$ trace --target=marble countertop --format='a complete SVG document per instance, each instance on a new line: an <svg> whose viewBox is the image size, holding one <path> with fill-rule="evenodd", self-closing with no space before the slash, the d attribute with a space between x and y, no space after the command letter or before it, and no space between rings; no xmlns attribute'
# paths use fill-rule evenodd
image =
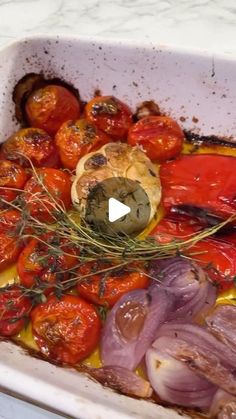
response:
<svg viewBox="0 0 236 419"><path fill-rule="evenodd" d="M16 38L36 33L92 35L105 37L150 40L163 44L169 43L174 44L228 52L236 49L235 40L236 36L236 0L102 0L0 0L0 46Z"/></svg>
<svg viewBox="0 0 236 419"><path fill-rule="evenodd" d="M33 34L73 34L87 36L100 36L108 38L119 38L151 41L163 44L171 44L229 53L236 52L236 0L102 0L0 0L0 47L19 37L27 36ZM0 394L0 419L44 419L48 418L55 419L60 417L8 396Z"/></svg>

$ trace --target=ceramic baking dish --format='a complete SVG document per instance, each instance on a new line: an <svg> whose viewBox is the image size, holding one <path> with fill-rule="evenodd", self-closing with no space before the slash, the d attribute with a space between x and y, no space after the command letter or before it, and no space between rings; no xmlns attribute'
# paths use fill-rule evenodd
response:
<svg viewBox="0 0 236 419"><path fill-rule="evenodd" d="M12 101L12 91L15 83L28 72L42 72L49 77L60 77L73 84L80 90L81 96L84 100L91 98L97 88L104 94L113 94L133 106L143 100L150 99L156 100L163 111L170 114L180 122L183 127L205 135L218 135L226 137L232 141L236 141L236 121L233 108L236 102L236 62L233 58L225 56L218 57L205 53L192 52L155 45L142 46L123 42L94 41L69 37L35 37L16 42L0 52L0 139L1 143L16 128L17 124L14 118L14 109ZM126 397L117 394L73 370L60 368L41 360L32 358L20 348L9 342L2 341L0 345L0 387L36 403L42 404L72 417L83 419L102 419L111 415L113 419L137 418L170 419L178 418L179 414L173 410L164 408L151 403Z"/></svg>

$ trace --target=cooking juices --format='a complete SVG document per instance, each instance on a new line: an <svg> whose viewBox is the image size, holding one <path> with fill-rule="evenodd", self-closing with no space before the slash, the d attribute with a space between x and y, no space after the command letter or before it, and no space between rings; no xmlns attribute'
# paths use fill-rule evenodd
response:
<svg viewBox="0 0 236 419"><path fill-rule="evenodd" d="M231 419L236 411L236 382L234 371L236 360L236 345L234 329L236 321L235 292L236 262L236 152L232 143L207 142L208 138L193 138L171 117L161 114L158 106L152 102L144 102L134 115L127 105L113 96L97 96L84 106L81 102L77 91L64 83L48 81L34 75L33 81L26 77L17 84L16 106L18 119L22 117L26 126L10 136L0 149L0 161L0 268L1 272L0 307L0 336L9 338L47 359L62 365L69 365L86 372L102 383L125 394L145 398L154 398L157 403L187 409L214 417ZM136 237L124 233L111 235L87 224L83 216L87 193L107 179L118 176L138 179L149 199L151 219L142 234ZM70 193L73 181L77 185Z"/></svg>

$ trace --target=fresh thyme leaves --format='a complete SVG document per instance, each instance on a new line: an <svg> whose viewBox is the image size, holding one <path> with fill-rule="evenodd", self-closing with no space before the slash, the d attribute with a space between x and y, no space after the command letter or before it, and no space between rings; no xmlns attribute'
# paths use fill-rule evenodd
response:
<svg viewBox="0 0 236 419"><path fill-rule="evenodd" d="M107 316L108 310L108 308L104 306L98 306L97 308L98 314L99 314L102 321L105 322Z"/></svg>
<svg viewBox="0 0 236 419"><path fill-rule="evenodd" d="M128 235L110 235L105 233L101 234L89 226L82 218L78 223L78 212L74 210L66 212L63 203L52 195L45 186L42 177L37 175L37 171L30 161L33 174L37 182L43 189L46 199L44 204L48 211L54 213L54 224L48 224L37 219L30 214L24 199L24 191L21 191L21 196L13 202L4 201L5 206L19 210L22 216L22 222L16 229L22 240L36 238L45 248L45 252L35 256L37 261L46 268L51 262L51 272L56 272L54 284L41 281L40 277L35 280L35 285L28 289L21 287L33 300L42 301L45 290L53 288L58 298L72 287L94 275L94 271L84 275L76 273L81 263L99 261L108 262L107 268L99 270L95 274L103 274L100 286L100 294L103 295L105 290L105 280L107 276L117 269L127 268L131 263L139 261L146 264L153 259L162 259L179 255L184 256L185 251L190 249L196 243L214 234L236 218L236 214L218 224L192 235L189 235L185 241L174 240L169 243L163 244L153 237L148 237L142 240ZM76 266L70 269L63 270L58 263L58 257L65 255L76 258ZM52 240L47 241L42 237L46 233L52 233ZM32 194L31 200L38 203L38 196ZM62 240L66 240L69 244L65 246L61 244ZM78 251L75 256L74 248Z"/></svg>

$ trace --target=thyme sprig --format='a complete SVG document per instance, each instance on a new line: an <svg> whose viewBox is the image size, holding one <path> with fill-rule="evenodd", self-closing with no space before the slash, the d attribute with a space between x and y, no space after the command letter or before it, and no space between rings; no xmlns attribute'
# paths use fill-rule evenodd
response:
<svg viewBox="0 0 236 419"><path fill-rule="evenodd" d="M223 222L201 231L187 236L185 240L174 240L168 243L163 243L159 242L153 237L148 237L142 240L137 237L133 237L123 234L110 235L103 232L102 234L89 226L84 219L79 216L77 209L67 212L62 201L54 196L47 188L44 182L43 176L39 174L30 160L32 174L42 189L42 193L31 193L23 190L15 189L21 195L12 202L8 202L1 197L1 201L6 208L1 211L0 216L9 208L16 209L22 213L21 224L16 226L14 233L19 240L27 240L30 238L36 238L39 242L48 247L48 253L57 259L59 253L76 258L76 266L65 271L57 269L58 278L65 273L69 274L69 279L62 281L57 279L53 287L57 295L62 294L79 283L87 280L94 275L94 272L84 275L78 273L78 269L84 262L108 261L108 266L104 269L97 270L96 274L100 274L102 277L101 288L104 293L103 289L107 275L118 269L127 269L130 264L139 261L144 263L156 259L169 258L178 255L182 255L198 242L213 235L226 225L236 219L236 213ZM26 198L30 196L30 202L39 204L47 212L53 216L53 224L49 224L41 221L36 218L30 213ZM33 287L27 289L20 285L25 294L37 299L43 295L48 288L52 288L52 284L41 281L38 279ZM60 239L66 239L71 246L79 250L77 256L60 246ZM45 233L52 233L59 239L52 242L47 242L41 235ZM37 262L46 263L41 258L40 262L40 256ZM191 257L191 252L187 254ZM8 290L8 286L4 287Z"/></svg>

